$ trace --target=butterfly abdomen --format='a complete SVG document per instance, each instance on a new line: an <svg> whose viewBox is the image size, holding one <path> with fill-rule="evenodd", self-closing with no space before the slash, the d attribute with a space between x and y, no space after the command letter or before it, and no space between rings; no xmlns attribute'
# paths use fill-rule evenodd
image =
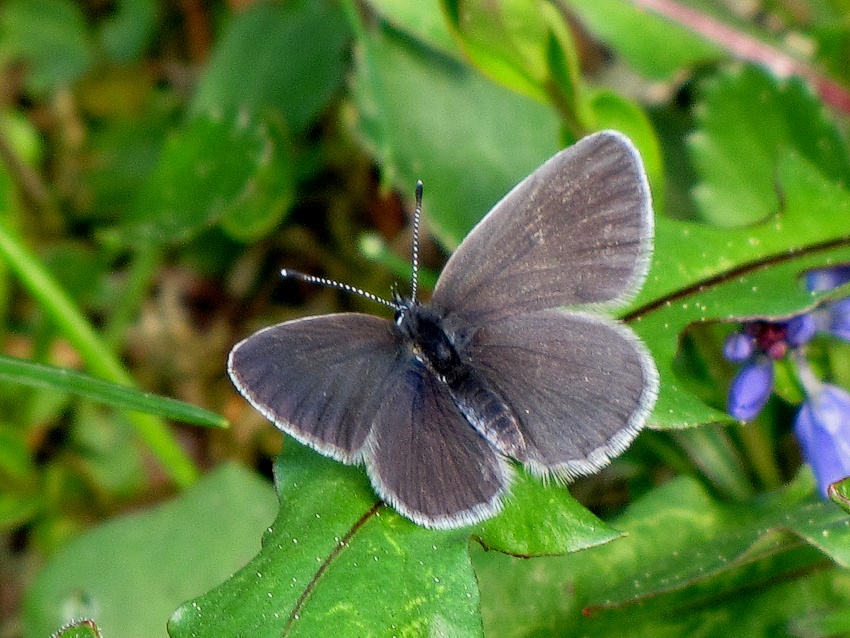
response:
<svg viewBox="0 0 850 638"><path fill-rule="evenodd" d="M514 413L501 396L493 389L471 367L467 367L467 373L461 376L449 385L450 392L455 403L472 427L500 452L523 462L527 459L525 441Z"/></svg>

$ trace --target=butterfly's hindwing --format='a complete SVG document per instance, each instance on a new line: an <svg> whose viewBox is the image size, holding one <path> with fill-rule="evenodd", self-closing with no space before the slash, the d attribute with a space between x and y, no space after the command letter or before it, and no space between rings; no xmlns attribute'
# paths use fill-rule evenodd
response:
<svg viewBox="0 0 850 638"><path fill-rule="evenodd" d="M380 496L404 515L416 522L430 527L447 528L473 523L496 513L501 507L501 499L508 485L510 468L489 444L466 421L451 398L447 386L421 364L416 362L403 367L385 390L383 407L376 413L373 430L366 449L365 460L373 485Z"/></svg>

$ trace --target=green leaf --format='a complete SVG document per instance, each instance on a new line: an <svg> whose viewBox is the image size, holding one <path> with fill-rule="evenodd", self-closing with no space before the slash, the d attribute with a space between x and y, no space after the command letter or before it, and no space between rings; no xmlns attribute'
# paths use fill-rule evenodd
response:
<svg viewBox="0 0 850 638"><path fill-rule="evenodd" d="M829 486L828 494L832 501L842 508L845 512L850 513L850 479L846 479L834 483Z"/></svg>
<svg viewBox="0 0 850 638"><path fill-rule="evenodd" d="M549 77L548 50L550 31L547 14L558 15L555 7L546 2L522 0L507 0L499 2L444 0L443 4L455 34L469 59L483 73L496 82L521 94L545 103L549 101L546 84Z"/></svg>
<svg viewBox="0 0 850 638"><path fill-rule="evenodd" d="M240 241L249 242L265 235L275 227L289 210L295 199L295 163L290 138L282 126L269 119L268 124L268 134L274 154L273 159L260 169L248 185L248 191L238 198L222 218L221 229L232 238Z"/></svg>
<svg viewBox="0 0 850 638"><path fill-rule="evenodd" d="M480 524L475 535L484 547L512 555L525 557L563 554L606 543L617 538L622 534L599 519L572 497L565 486L553 485L545 488L539 480L523 472L518 472L518 476L512 484L510 494L503 511L498 516Z"/></svg>
<svg viewBox="0 0 850 638"><path fill-rule="evenodd" d="M277 486L281 501L280 515L264 539L262 552L232 579L202 597L180 607L169 626L173 638L248 634L255 638L286 635L382 636L387 635L425 635L480 636L477 586L469 564L468 539L473 531L487 544L517 554L542 550L558 552L601 543L617 535L576 503L561 486L544 487L528 477L518 479L512 500L503 514L479 527L437 532L414 525L377 500L362 469L340 465L288 439L276 466Z"/></svg>
<svg viewBox="0 0 850 638"><path fill-rule="evenodd" d="M699 512L700 517L714 517L716 525L707 538L693 544L687 553L672 553L655 560L651 568L644 571L639 579L624 578L605 592L597 604L606 607L613 607L664 593L677 591L767 557L792 550L802 540L821 551L842 567L847 567L850 556L850 530L847 515L832 504L811 496L799 503L790 502L794 497L794 486L789 490L770 495L759 502L749 502L743 505L723 506L705 497Z"/></svg>
<svg viewBox="0 0 850 638"><path fill-rule="evenodd" d="M338 3L325 0L297 0L292 2L256 2L243 12L235 16L215 48L205 71L200 80L191 108L193 114L221 113L234 115L242 111L262 112L269 108L278 109L294 135L302 135L343 84L346 69L347 47L350 35Z"/></svg>
<svg viewBox="0 0 850 638"><path fill-rule="evenodd" d="M70 0L7 0L0 10L0 61L24 60L28 66L26 80L29 90L37 94L48 93L75 83L93 64L93 47L86 29L85 19L78 5Z"/></svg>
<svg viewBox="0 0 850 638"><path fill-rule="evenodd" d="M638 72L655 79L666 79L684 67L708 62L725 55L720 47L702 38L686 28L643 8L628 0L570 0L566 5L579 16L581 22L597 37L619 54Z"/></svg>
<svg viewBox="0 0 850 638"><path fill-rule="evenodd" d="M460 60L463 56L452 33L443 10L444 4L442 0L421 0L413 3L408 0L368 0L367 4L371 6L383 19L395 29L402 31L426 44L430 47Z"/></svg>
<svg viewBox="0 0 850 638"><path fill-rule="evenodd" d="M118 0L114 5L114 9L111 15L100 24L98 32L98 38L104 50L112 60L118 63L127 63L137 60L144 52L155 32L157 15L157 3L153 0Z"/></svg>
<svg viewBox="0 0 850 638"><path fill-rule="evenodd" d="M456 38L464 52L466 58L475 68L495 82L515 92L556 108L563 118L571 142L593 127L593 120L580 72L580 55L563 11L554 4L543 0L503 0L499 2L443 0L442 4Z"/></svg>
<svg viewBox="0 0 850 638"><path fill-rule="evenodd" d="M51 636L51 638L102 638L102 634L96 624L90 620L79 620L70 623Z"/></svg>
<svg viewBox="0 0 850 638"><path fill-rule="evenodd" d="M478 596L466 549L467 531L437 532L421 529L378 503L362 471L328 460L287 439L287 446L276 465L277 487L282 502L279 516L264 538L262 551L249 564L221 586L177 610L168 626L172 638L241 635L257 638L287 635L317 636L321 635L350 636L417 635L442 632L457 636L480 636L480 620L477 615Z"/></svg>
<svg viewBox="0 0 850 638"><path fill-rule="evenodd" d="M226 218L230 227L240 221L246 224L245 236L250 237L277 222L291 198L291 182L287 151L282 148L283 136L273 132L269 124L242 116L237 119L216 119L198 118L168 140L156 168L125 219L124 240L135 244L185 241L207 227ZM255 220L252 215L260 212L262 216Z"/></svg>
<svg viewBox="0 0 850 638"><path fill-rule="evenodd" d="M158 415L178 421L213 427L227 427L228 421L219 415L193 405L165 397L158 396L129 387L106 381L66 368L55 367L0 355L0 381L27 386L66 392L92 399L113 407Z"/></svg>
<svg viewBox="0 0 850 638"><path fill-rule="evenodd" d="M727 229L711 227L704 224L658 218L656 226L656 248L649 275L633 306L640 306L707 283L749 264L755 266L761 260L791 260L798 253L818 248L825 250L833 243L850 236L850 193L840 185L830 181L813 165L794 153L784 153L777 166L777 188L782 195L783 206L774 210L775 218L743 229ZM770 290L761 290L764 295Z"/></svg>
<svg viewBox="0 0 850 638"><path fill-rule="evenodd" d="M686 390L673 371L672 364L681 333L689 324L710 321L738 321L747 317L786 317L814 306L820 295L807 292L799 278L805 270L850 260L850 193L828 181L810 164L796 155L785 155L777 167L777 181L785 204L781 214L770 221L743 229L721 229L698 224L659 218L656 225L656 249L648 279L627 317L651 349L658 365L661 378L659 399L651 420L654 427L679 428L697 424L731 419L728 415L709 407Z"/></svg>
<svg viewBox="0 0 850 638"><path fill-rule="evenodd" d="M715 76L704 83L701 103L696 111L700 127L688 140L693 162L702 180L693 191L703 218L717 225L742 226L765 220L779 209L781 203L776 188L780 159L790 152L796 153L816 166L825 177L846 187L850 185L850 159L843 136L829 119L821 103L799 79L790 79L781 83L760 67L745 66L738 72Z"/></svg>
<svg viewBox="0 0 850 638"><path fill-rule="evenodd" d="M499 636L563 635L606 636L680 636L701 629L715 635L773 635L777 623L808 609L812 601L800 596L809 569L820 563L819 550L801 545L801 540L812 543L815 529L824 537L836 536L834 545L844 560L849 531L846 516L830 504L802 497L795 486L770 496L736 505L719 505L693 479L679 478L649 493L611 523L628 535L623 539L570 556L524 561L494 553L474 553L475 568L481 585L485 630ZM817 575L808 590L819 603L836 604L832 579L840 578L835 587L845 586L839 599L850 602L846 587L850 579L843 571ZM799 570L787 587L782 584Z"/></svg>
<svg viewBox="0 0 850 638"><path fill-rule="evenodd" d="M424 218L443 242L450 247L456 246L469 230L503 194L558 150L560 123L554 111L490 82L460 63L389 32L377 30L362 34L354 87L360 118L357 123L359 132L372 153L380 163L387 179L398 185L404 192L412 194L416 180L421 178L425 185Z"/></svg>
<svg viewBox="0 0 850 638"><path fill-rule="evenodd" d="M208 589L229 576L256 551L258 537L274 515L276 500L270 485L236 465L226 465L201 480L175 500L148 511L111 520L75 539L54 555L25 595L24 635L32 638L46 636L73 618L86 617L94 619L106 636L164 636L167 617L179 603Z"/></svg>

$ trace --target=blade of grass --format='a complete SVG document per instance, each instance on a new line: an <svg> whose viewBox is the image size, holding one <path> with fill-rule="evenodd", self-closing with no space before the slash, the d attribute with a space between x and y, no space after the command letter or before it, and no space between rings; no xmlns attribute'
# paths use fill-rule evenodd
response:
<svg viewBox="0 0 850 638"><path fill-rule="evenodd" d="M94 374L114 383L130 386L134 385L133 379L97 333L76 305L29 250L11 234L5 225L0 224L0 255L45 312L55 323L59 330L78 352ZM198 471L192 461L180 447L171 431L161 420L153 416L132 411L127 417L170 476L181 488L191 484L197 477Z"/></svg>
<svg viewBox="0 0 850 638"><path fill-rule="evenodd" d="M0 354L0 381L70 393L92 399L110 406L156 415L183 422L212 427L228 427L228 422L224 417L196 406L166 397L159 396L122 385L102 380L74 370L36 363L6 356Z"/></svg>

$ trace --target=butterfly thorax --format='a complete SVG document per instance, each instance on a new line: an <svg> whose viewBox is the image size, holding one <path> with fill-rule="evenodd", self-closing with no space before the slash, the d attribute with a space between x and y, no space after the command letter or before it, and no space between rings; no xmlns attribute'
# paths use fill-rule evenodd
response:
<svg viewBox="0 0 850 638"><path fill-rule="evenodd" d="M442 381L451 386L468 366L464 364L450 336L444 328L442 319L430 306L411 301L402 301L396 315L396 325L404 338L410 345L417 359L438 375Z"/></svg>
<svg viewBox="0 0 850 638"><path fill-rule="evenodd" d="M526 460L526 445L516 416L498 391L491 386L461 355L456 346L458 339L446 329L443 319L432 307L413 301L397 300L396 326L405 340L410 346L415 357L445 383L457 407L474 429L492 444L501 452L521 461Z"/></svg>

